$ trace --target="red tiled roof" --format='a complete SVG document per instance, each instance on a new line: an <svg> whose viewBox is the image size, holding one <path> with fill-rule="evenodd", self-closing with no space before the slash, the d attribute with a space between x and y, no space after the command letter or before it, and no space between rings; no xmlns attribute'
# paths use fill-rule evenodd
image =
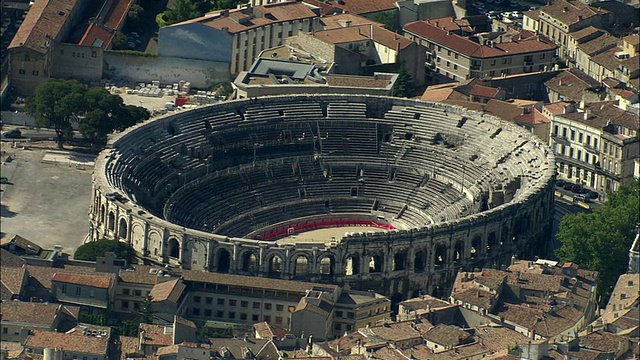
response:
<svg viewBox="0 0 640 360"><path fill-rule="evenodd" d="M565 24L569 25L574 24L600 14L608 13L608 11L592 7L581 1L555 0L540 8L540 11L547 14Z"/></svg>
<svg viewBox="0 0 640 360"><path fill-rule="evenodd" d="M26 338L24 345L31 348L60 348L67 351L81 352L81 353L101 355L106 356L109 342L109 337L96 337L83 335L74 333L70 334L39 330L31 330L31 334Z"/></svg>
<svg viewBox="0 0 640 360"><path fill-rule="evenodd" d="M172 326L167 326L151 324L141 323L139 327L140 338L143 345L173 345L173 330ZM171 328L171 331L165 333L165 328Z"/></svg>
<svg viewBox="0 0 640 360"><path fill-rule="evenodd" d="M65 34L60 33L69 18L69 15L76 4L78 0L37 0L30 9L22 24L13 38L8 48L9 49L17 48L23 46L35 51L43 54L48 51L48 46L52 39L60 41Z"/></svg>
<svg viewBox="0 0 640 360"><path fill-rule="evenodd" d="M70 283L80 285L99 288L109 288L111 281L110 277L104 276L98 276L78 274L62 273L55 273L51 279L51 281Z"/></svg>
<svg viewBox="0 0 640 360"><path fill-rule="evenodd" d="M91 23L88 27L85 33L79 43L79 45L88 46L93 46L100 47L104 50L108 49L114 36L115 36L115 32L104 27L96 23Z"/></svg>
<svg viewBox="0 0 640 360"><path fill-rule="evenodd" d="M325 7L330 6L334 8L340 9L346 12L357 14L367 14L383 11L396 10L395 0L345 0L341 3L337 1L332 1L330 0L325 2L317 0L304 0L309 4L320 7Z"/></svg>
<svg viewBox="0 0 640 360"><path fill-rule="evenodd" d="M336 44L354 42L370 39L389 48L396 49L403 49L413 44L414 43L410 40L384 28L372 25L371 23L366 25L352 26L344 28L337 28L316 32L311 35L325 42Z"/></svg>
<svg viewBox="0 0 640 360"><path fill-rule="evenodd" d="M472 88L470 92L471 95L483 97L492 98L496 96L500 90L500 89L476 84Z"/></svg>
<svg viewBox="0 0 640 360"><path fill-rule="evenodd" d="M271 24L316 17L316 14L308 7L300 2L286 3L277 3L259 6L252 8L253 14L272 14L269 18L262 16L256 16L249 19L246 23L242 24L232 19L246 18L249 16L244 13L248 10L234 10L229 13L229 16L221 16L220 13L210 13L201 17L170 25L172 27L195 23L200 23L206 26L220 30L227 28L229 33L238 33L252 29L267 26Z"/></svg>
<svg viewBox="0 0 640 360"><path fill-rule="evenodd" d="M119 30L124 22L130 8L134 1L135 0L115 0L110 10L105 22L106 26L112 29Z"/></svg>
<svg viewBox="0 0 640 360"><path fill-rule="evenodd" d="M336 28L340 28L344 27L343 25L349 24L349 26L363 25L368 24L372 24L375 26L383 27L383 24L364 17L352 14L346 13L323 17L321 20L324 25L324 30Z"/></svg>
<svg viewBox="0 0 640 360"><path fill-rule="evenodd" d="M421 20L406 24L404 28L407 31L417 36L424 38L468 56L483 58L487 58L541 51L554 49L558 46L536 36L524 37L522 40L509 42L496 43L494 47L479 44L471 40L435 26L425 21ZM522 34L527 36L528 32Z"/></svg>

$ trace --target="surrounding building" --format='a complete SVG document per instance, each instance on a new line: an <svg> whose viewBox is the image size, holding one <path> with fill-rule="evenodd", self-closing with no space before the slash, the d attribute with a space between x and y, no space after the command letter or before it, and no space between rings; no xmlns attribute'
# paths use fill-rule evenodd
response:
<svg viewBox="0 0 640 360"><path fill-rule="evenodd" d="M248 6L241 9L227 10L206 14L202 17L189 20L161 28L158 37L158 52L160 56L164 56L187 59L207 60L227 64L230 73L236 76L239 72L248 70L259 53L266 49L277 46L282 45L285 38L296 35L302 32L310 32L323 29L318 14L301 2L294 1L262 5L253 7ZM189 51L185 52L186 47Z"/></svg>
<svg viewBox="0 0 640 360"><path fill-rule="evenodd" d="M547 89L549 103L554 103L564 101L572 101L578 103L582 101L586 103L604 100L606 95L602 90L601 83L590 77L580 70L575 67L570 69L566 69L560 72L555 76L543 83Z"/></svg>
<svg viewBox="0 0 640 360"><path fill-rule="evenodd" d="M616 101L586 103L582 102L576 111L553 115L551 130L551 147L556 155L557 166L560 177L600 191L616 191L621 184L633 178L633 172L639 148L638 130L639 124L637 115L619 108Z"/></svg>
<svg viewBox="0 0 640 360"><path fill-rule="evenodd" d="M270 58L257 58L250 70L241 72L233 83L237 89L236 97L240 99L260 96L305 93L339 93L385 95L389 96L393 95L393 88L398 75L393 73L375 73L371 76L346 75L321 73L327 66L314 63Z"/></svg>
<svg viewBox="0 0 640 360"><path fill-rule="evenodd" d="M3 316L0 320L1 334L2 341L12 341L21 342L25 340L31 330L36 329L63 333L73 328L77 325L79 311L78 307L59 304L15 301L2 301L0 304L0 312Z"/></svg>
<svg viewBox="0 0 640 360"><path fill-rule="evenodd" d="M405 36L421 45L427 49L427 56L425 64L429 70L429 79L434 82L443 82L458 81L473 78L491 78L519 74L551 70L554 64L553 60L556 50L556 45L530 31L523 31L516 34L507 33L499 34L477 35L478 41L473 40L465 35L465 30L453 25L450 19L436 19L436 20L412 22L404 26Z"/></svg>
<svg viewBox="0 0 640 360"><path fill-rule="evenodd" d="M414 42L387 29L371 24L353 25L308 33L299 33L298 36L287 39L286 44L329 62L334 63L332 72L340 74L360 75L382 70L393 64L397 66L403 63L413 82L417 84L424 84L424 49Z"/></svg>

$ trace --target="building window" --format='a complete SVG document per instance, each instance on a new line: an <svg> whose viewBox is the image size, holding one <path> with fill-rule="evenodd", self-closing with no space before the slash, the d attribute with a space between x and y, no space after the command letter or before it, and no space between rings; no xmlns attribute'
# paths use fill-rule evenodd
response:
<svg viewBox="0 0 640 360"><path fill-rule="evenodd" d="M264 309L267 310L271 310L272 306L272 304L270 303L265 303L264 305Z"/></svg>
<svg viewBox="0 0 640 360"><path fill-rule="evenodd" d="M283 318L280 316L276 316L275 319L276 324L281 325L283 322Z"/></svg>
<svg viewBox="0 0 640 360"><path fill-rule="evenodd" d="M557 135L558 135L559 128L558 125L554 125L554 134Z"/></svg>
<svg viewBox="0 0 640 360"><path fill-rule="evenodd" d="M260 303L258 302L253 302L253 309L260 309Z"/></svg>
<svg viewBox="0 0 640 360"><path fill-rule="evenodd" d="M66 284L62 284L61 292L62 294L66 294L67 290L67 286Z"/></svg>
<svg viewBox="0 0 640 360"><path fill-rule="evenodd" d="M575 136L576 134L575 130L571 130L571 134L570 138L572 141L575 140Z"/></svg>
<svg viewBox="0 0 640 360"><path fill-rule="evenodd" d="M130 290L128 289L123 289L123 295L128 295L130 294Z"/></svg>
<svg viewBox="0 0 640 360"><path fill-rule="evenodd" d="M450 67L450 61L447 61L446 63L446 67Z"/></svg>
<svg viewBox="0 0 640 360"><path fill-rule="evenodd" d="M276 307L276 311L281 312L283 311L284 306L282 305L277 304Z"/></svg>
<svg viewBox="0 0 640 360"><path fill-rule="evenodd" d="M229 315L229 319L235 319L235 312L229 312L228 315Z"/></svg>
<svg viewBox="0 0 640 360"><path fill-rule="evenodd" d="M271 317L267 315L265 316L264 317L264 321L268 323L270 323L271 319Z"/></svg>
<svg viewBox="0 0 640 360"><path fill-rule="evenodd" d="M454 53L454 58L457 59L458 59L458 55L459 57L458 53Z"/></svg>
<svg viewBox="0 0 640 360"><path fill-rule="evenodd" d="M489 74L489 76L493 77L494 75L495 77L495 71L493 70L491 70Z"/></svg>
<svg viewBox="0 0 640 360"><path fill-rule="evenodd" d="M233 300L229 300L229 305L231 306L235 306L233 307L237 306L237 300L231 299Z"/></svg>
<svg viewBox="0 0 640 360"><path fill-rule="evenodd" d="M193 310L192 311L194 316L199 316L200 314L200 309L198 308L193 308Z"/></svg>
<svg viewBox="0 0 640 360"><path fill-rule="evenodd" d="M248 301L243 301L245 300L241 301L241 307L246 308L248 307Z"/></svg>
<svg viewBox="0 0 640 360"><path fill-rule="evenodd" d="M256 322L259 321L259 315L255 314L253 314L252 317L252 321Z"/></svg>
<svg viewBox="0 0 640 360"><path fill-rule="evenodd" d="M580 132L578 138L578 140L581 144L583 141L583 133Z"/></svg>
<svg viewBox="0 0 640 360"><path fill-rule="evenodd" d="M225 301L224 299L220 298L217 299L217 304L220 305L224 305Z"/></svg>
<svg viewBox="0 0 640 360"><path fill-rule="evenodd" d="M205 300L206 304L212 304L212 302L213 298L211 297L206 297Z"/></svg>
<svg viewBox="0 0 640 360"><path fill-rule="evenodd" d="M122 308L124 309L128 309L129 307L129 302L127 301L122 301Z"/></svg>
<svg viewBox="0 0 640 360"><path fill-rule="evenodd" d="M133 303L134 310L139 310L140 308L140 303L136 302Z"/></svg>
<svg viewBox="0 0 640 360"><path fill-rule="evenodd" d="M496 64L496 60L494 59L492 59L490 63L491 66L495 66Z"/></svg>
<svg viewBox="0 0 640 360"><path fill-rule="evenodd" d="M335 324L334 329L337 331L341 331L342 329L341 325L342 324L339 323Z"/></svg>
<svg viewBox="0 0 640 360"><path fill-rule="evenodd" d="M447 56L451 56L451 52L449 49L447 52Z"/></svg>
<svg viewBox="0 0 640 360"><path fill-rule="evenodd" d="M76 287L76 296L80 297L82 292L81 287Z"/></svg>
<svg viewBox="0 0 640 360"><path fill-rule="evenodd" d="M141 290L133 290L133 294L134 296L138 296L138 297L142 296L142 294Z"/></svg>
<svg viewBox="0 0 640 360"><path fill-rule="evenodd" d="M94 58L98 57L97 56L97 51L92 51L91 57L92 56Z"/></svg>
<svg viewBox="0 0 640 360"><path fill-rule="evenodd" d="M582 152L583 151L579 150L577 152L577 159L580 160L582 159Z"/></svg>
<svg viewBox="0 0 640 360"><path fill-rule="evenodd" d="M39 75L39 71L37 70L33 70L32 73L33 76L37 76Z"/></svg>
<svg viewBox="0 0 640 360"><path fill-rule="evenodd" d="M25 75L26 71L23 69L19 69L19 71L18 71L20 75Z"/></svg>
<svg viewBox="0 0 640 360"><path fill-rule="evenodd" d="M342 318L343 316L343 312L341 311L337 311L336 310L335 315L338 318Z"/></svg>
<svg viewBox="0 0 640 360"><path fill-rule="evenodd" d="M2 330L3 335L4 334L7 334L8 332L8 328L4 327Z"/></svg>
<svg viewBox="0 0 640 360"><path fill-rule="evenodd" d="M353 313L355 312L347 312L347 318L349 319L353 319L355 314Z"/></svg>
<svg viewBox="0 0 640 360"><path fill-rule="evenodd" d="M222 318L224 316L224 312L222 311L217 311L216 313L216 317L218 318Z"/></svg>
<svg viewBox="0 0 640 360"><path fill-rule="evenodd" d="M201 301L201 297L199 296L194 296L193 299L195 303L200 303Z"/></svg>
<svg viewBox="0 0 640 360"><path fill-rule="evenodd" d="M211 317L212 313L212 310L210 309L205 309L205 313L204 311L206 317Z"/></svg>
<svg viewBox="0 0 640 360"><path fill-rule="evenodd" d="M456 64L455 63L453 67L455 71L456 70L458 69L458 65Z"/></svg>
<svg viewBox="0 0 640 360"><path fill-rule="evenodd" d="M245 313L240 313L240 320L247 320L247 314Z"/></svg>

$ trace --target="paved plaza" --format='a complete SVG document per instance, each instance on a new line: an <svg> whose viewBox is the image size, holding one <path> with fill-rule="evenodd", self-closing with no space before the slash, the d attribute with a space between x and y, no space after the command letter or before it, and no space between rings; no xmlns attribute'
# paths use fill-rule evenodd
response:
<svg viewBox="0 0 640 360"><path fill-rule="evenodd" d="M63 151L56 151L54 142L18 143L14 147L12 142L1 141L2 156L1 172L3 176L7 177L10 183L1 185L0 199L1 205L1 221L0 225L1 235L17 233L45 248L52 248L56 244L62 245L65 252L72 254L79 245L81 245L89 230L88 209L90 203L91 187L92 157Z"/></svg>

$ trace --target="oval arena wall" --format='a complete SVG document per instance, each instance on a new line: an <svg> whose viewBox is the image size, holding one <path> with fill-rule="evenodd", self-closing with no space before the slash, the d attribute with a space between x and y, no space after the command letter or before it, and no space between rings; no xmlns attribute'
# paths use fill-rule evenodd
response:
<svg viewBox="0 0 640 360"><path fill-rule="evenodd" d="M541 141L523 129L492 116L449 105L386 97L343 95L302 95L247 99L177 112L137 125L114 137L97 159L93 179L93 197L89 212L92 239L111 238L129 242L145 261L207 271L347 284L356 289L374 290L390 296L407 297L420 292L439 295L445 292L459 269L506 266L513 254L520 256L546 255L553 216L554 157ZM326 226L332 222L341 226L350 222L373 225L370 230L316 242L281 241L281 236L295 234L295 229Z"/></svg>

